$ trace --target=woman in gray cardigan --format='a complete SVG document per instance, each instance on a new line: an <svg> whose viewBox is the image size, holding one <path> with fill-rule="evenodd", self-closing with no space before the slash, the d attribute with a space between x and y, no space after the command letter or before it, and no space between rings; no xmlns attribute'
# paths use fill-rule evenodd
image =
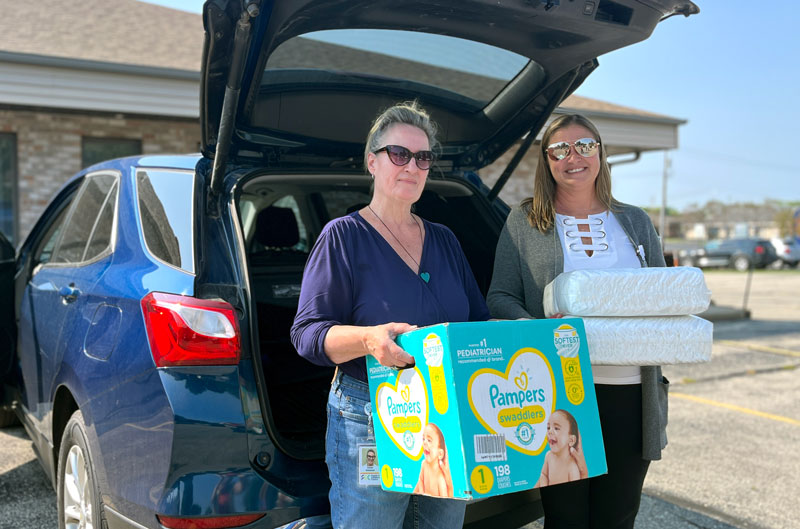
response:
<svg viewBox="0 0 800 529"><path fill-rule="evenodd" d="M543 288L561 272L592 268L634 268L665 265L660 243L651 220L643 210L616 201L611 194L610 172L598 130L588 119L579 115L561 115L550 124L542 138L542 149L535 176L533 197L511 211L498 241L493 278L487 300L493 317L503 319L544 318ZM666 444L667 404L667 380L661 376L661 367L592 366L609 474L594 478L541 488L546 528L632 528L638 511L643 483L650 461L659 459Z"/></svg>

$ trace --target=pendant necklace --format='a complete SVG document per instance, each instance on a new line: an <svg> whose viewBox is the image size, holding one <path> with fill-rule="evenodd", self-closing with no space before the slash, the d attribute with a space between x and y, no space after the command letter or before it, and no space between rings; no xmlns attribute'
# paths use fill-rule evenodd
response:
<svg viewBox="0 0 800 529"><path fill-rule="evenodd" d="M410 253L399 239L394 234L385 223L369 205L366 205L371 212L381 223L398 243L401 247L417 266L418 270L421 269L421 265ZM419 276L424 282L428 283L430 279L430 274L427 272L419 272ZM423 238L421 227L419 223L412 213L412 218L417 226L419 231L421 242Z"/></svg>

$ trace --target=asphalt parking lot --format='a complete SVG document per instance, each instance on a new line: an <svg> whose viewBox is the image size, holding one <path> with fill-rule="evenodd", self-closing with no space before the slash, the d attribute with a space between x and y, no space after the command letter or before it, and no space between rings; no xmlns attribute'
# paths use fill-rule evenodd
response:
<svg viewBox="0 0 800 529"><path fill-rule="evenodd" d="M800 489L800 349L800 270L779 271L758 271L752 274L723 271L708 271L706 278L715 306L708 313L715 321L712 362L700 365L666 366L662 369L671 382L670 413L668 431L669 444L661 461L651 464L635 529L795 529L800 526L797 493ZM541 521L524 529L542 529ZM745 312L750 312L750 319L741 319Z"/></svg>
<svg viewBox="0 0 800 529"><path fill-rule="evenodd" d="M671 381L669 441L663 460L652 464L645 485L642 507L636 523L636 529L675 529L692 528L715 529L793 529L800 526L797 497L800 486L800 344L800 270L755 272L751 278L746 308L752 319L740 319L748 275L734 272L711 272L705 275L717 309L712 360L709 364L664 367L665 374ZM0 430L0 529L33 529L57 527L55 494L34 456L30 442L21 426ZM541 528L538 522L525 529Z"/></svg>
<svg viewBox="0 0 800 529"><path fill-rule="evenodd" d="M668 366L663 369L672 382L668 434L670 443L661 462L652 465L645 484L645 494L740 528L790 529L800 526L800 511L797 506L797 493L800 489L800 384L797 376L800 365L800 270L755 272L750 279L750 293L746 296L747 275L734 272L710 272L705 276L716 305L741 307L745 300L752 319L715 322L714 348L711 363L697 366ZM643 512L636 528L666 527L658 523L651 524ZM688 524L679 527L726 527Z"/></svg>

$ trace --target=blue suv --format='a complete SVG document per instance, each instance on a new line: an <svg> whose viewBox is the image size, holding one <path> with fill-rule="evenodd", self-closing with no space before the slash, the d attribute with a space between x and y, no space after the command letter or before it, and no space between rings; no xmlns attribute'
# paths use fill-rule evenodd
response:
<svg viewBox="0 0 800 529"><path fill-rule="evenodd" d="M442 128L443 147L415 213L450 227L459 239L482 290L489 289L495 246L508 209L496 196L517 161L491 190L475 174L523 138L516 161L532 143L555 107L597 67L597 55L645 39L661 19L676 12L689 15L698 8L685 0L621 0L593 3L468 0L417 1L311 0L300 2L209 0L204 5L205 42L201 86L201 155L127 157L92 166L75 175L54 198L17 252L1 240L2 322L0 364L3 391L0 424L21 420L57 493L59 527L164 528L303 527L307 518L328 514L328 474L324 460L325 403L333 372L300 359L289 341L305 261L324 224L370 201L370 180L362 165L363 142L373 116L393 102L417 98ZM465 527L519 527L541 516L537 490L491 498L468 505Z"/></svg>

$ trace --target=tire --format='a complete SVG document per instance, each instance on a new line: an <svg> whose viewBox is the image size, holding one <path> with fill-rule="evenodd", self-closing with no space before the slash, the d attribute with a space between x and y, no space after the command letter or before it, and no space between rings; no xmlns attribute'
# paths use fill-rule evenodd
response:
<svg viewBox="0 0 800 529"><path fill-rule="evenodd" d="M57 496L59 529L73 528L80 529L108 529L103 516L100 495L98 488L93 456L89 448L86 428L80 409L72 415L66 426L59 449Z"/></svg>
<svg viewBox="0 0 800 529"><path fill-rule="evenodd" d="M732 258L732 264L733 268L740 272L745 272L749 270L751 266L750 259L746 256L740 255Z"/></svg>

